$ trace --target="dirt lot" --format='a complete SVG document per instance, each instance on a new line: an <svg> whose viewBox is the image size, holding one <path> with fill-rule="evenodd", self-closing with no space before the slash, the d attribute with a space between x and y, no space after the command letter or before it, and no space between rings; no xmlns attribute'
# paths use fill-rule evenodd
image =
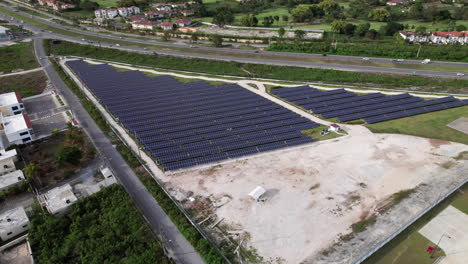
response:
<svg viewBox="0 0 468 264"><path fill-rule="evenodd" d="M6 250L0 254L0 263L5 264L26 264L33 263L30 256L26 242L25 242Z"/></svg>
<svg viewBox="0 0 468 264"><path fill-rule="evenodd" d="M168 184L177 198L183 200L193 193L193 197L208 197L212 200L229 201L215 210L218 219L224 218L223 222L234 229L247 231L251 238L243 244L253 246L259 255L271 260L282 260L286 263L350 263L400 227L456 183L467 177L468 162L453 159L458 153L468 150L468 145L401 135L373 134L363 127L353 126L353 133L349 136L310 144L305 147L269 153L208 168L176 173L168 176ZM329 249L340 235L351 232L350 226L374 213L390 195L402 190L418 187L419 191L393 208L377 219L376 223L350 241L337 248L327 256L321 254L322 250ZM255 202L247 194L260 184L267 190L267 202Z"/></svg>

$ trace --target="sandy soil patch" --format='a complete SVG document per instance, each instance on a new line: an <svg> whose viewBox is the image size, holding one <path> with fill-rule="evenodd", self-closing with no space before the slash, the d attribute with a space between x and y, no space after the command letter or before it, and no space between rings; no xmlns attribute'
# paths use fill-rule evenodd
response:
<svg viewBox="0 0 468 264"><path fill-rule="evenodd" d="M282 259L287 263L298 263L302 261L314 263L320 252L332 245L339 235L349 233L351 225L371 214L391 195L401 190L410 189L420 185L429 186L436 180L452 183L467 176L468 164L451 158L468 149L466 145L401 135L373 134L355 125L353 136L314 143L304 147L274 152L227 163L210 168L176 173L168 176L168 184L178 199L183 200L189 195L205 197L209 197L213 200L225 197L224 204L215 211L218 219L224 218L223 222L250 233L250 240L246 243L257 249L258 254L268 259ZM267 201L258 203L249 198L248 193L259 185L267 189ZM376 225L376 239L381 239L392 231ZM369 249L375 241L371 240L358 252L363 253L365 248ZM447 190L435 187L434 196ZM395 228L403 224L397 218ZM412 214L408 214L400 220L403 221ZM413 216L420 210L414 209ZM343 258L343 263L349 261Z"/></svg>

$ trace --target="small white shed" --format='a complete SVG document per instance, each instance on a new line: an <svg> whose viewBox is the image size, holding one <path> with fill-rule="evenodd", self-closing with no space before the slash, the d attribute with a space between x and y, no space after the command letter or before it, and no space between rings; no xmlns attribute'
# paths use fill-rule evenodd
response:
<svg viewBox="0 0 468 264"><path fill-rule="evenodd" d="M333 132L337 132L341 130L341 127L339 125L335 124L331 124L328 129L329 131Z"/></svg>
<svg viewBox="0 0 468 264"><path fill-rule="evenodd" d="M249 197L250 195L254 200L258 202L262 195L263 195L267 192L266 191L263 187L259 186L257 186L254 190L249 193Z"/></svg>

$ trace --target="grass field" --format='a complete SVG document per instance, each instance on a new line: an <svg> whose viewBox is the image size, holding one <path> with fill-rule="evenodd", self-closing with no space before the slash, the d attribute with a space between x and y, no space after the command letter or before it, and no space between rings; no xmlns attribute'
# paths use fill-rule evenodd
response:
<svg viewBox="0 0 468 264"><path fill-rule="evenodd" d="M404 239L398 246L394 248L378 261L374 262L374 264L392 264L396 263L401 264L430 264L434 262L437 257L445 255L442 250L438 249L434 255L434 258L431 259L426 251L428 246L434 246L434 244L418 232L414 232Z"/></svg>
<svg viewBox="0 0 468 264"><path fill-rule="evenodd" d="M96 0L98 1L93 1L99 4L100 8L117 7L117 2L119 1L107 0Z"/></svg>
<svg viewBox="0 0 468 264"><path fill-rule="evenodd" d="M452 206L453 206L466 214L468 214L468 188L462 188L460 191L459 195L456 200L453 201Z"/></svg>
<svg viewBox="0 0 468 264"><path fill-rule="evenodd" d="M448 127L445 125L463 116L468 117L468 106L464 106L462 107L454 108L450 109L403 118L379 123L366 125L370 130L376 133L391 133L404 134L424 137L429 138L433 138L468 144L468 135Z"/></svg>
<svg viewBox="0 0 468 264"><path fill-rule="evenodd" d="M27 43L22 43L10 46L0 48L0 72L7 73L20 69L25 70L31 69L39 67L39 65L36 60L35 57L32 42Z"/></svg>
<svg viewBox="0 0 468 264"><path fill-rule="evenodd" d="M5 77L0 77L0 93L15 92L19 92L22 97L27 97L39 94L46 88L46 84L47 78L43 71L37 71L39 72L34 72L26 74L9 76Z"/></svg>
<svg viewBox="0 0 468 264"><path fill-rule="evenodd" d="M274 23L273 26L286 26L288 22L284 22L282 19L283 14L284 15L288 15L290 17L289 13L287 8L281 7L282 8L268 9L267 9L263 11L257 15L256 16L258 20L258 26L261 27L263 26L262 22L264 17L273 16L279 16L280 20L279 21ZM240 18L244 16L246 14L236 14L235 17L235 24L239 25L240 19Z"/></svg>

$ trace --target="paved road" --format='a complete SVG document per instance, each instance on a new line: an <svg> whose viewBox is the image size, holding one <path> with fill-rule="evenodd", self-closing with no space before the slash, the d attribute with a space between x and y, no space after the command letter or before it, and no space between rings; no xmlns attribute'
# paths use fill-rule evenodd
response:
<svg viewBox="0 0 468 264"><path fill-rule="evenodd" d="M49 60L46 56L42 44L42 39L36 38L34 42L34 46L37 58L43 58L38 60L45 70L51 82L67 102L69 106L73 111L77 119L88 135L104 159L109 164L118 180L122 184L154 231L159 237L169 252L169 256L175 259L177 263L198 264L204 263L200 256L178 230L153 197L148 191L110 142L105 135L99 128L83 107L78 99L69 89L59 76L52 66Z"/></svg>
<svg viewBox="0 0 468 264"><path fill-rule="evenodd" d="M324 58L318 54L287 53L281 52L268 52L254 53L257 51L236 49L205 47L191 48L187 48L187 44L156 42L152 40L145 40L126 38L125 41L140 44L161 46L161 48L152 47L151 50L137 47L125 46L116 47L113 43L117 41L123 41L119 36L101 35L98 37L107 39L109 43L90 43L96 46L110 47L118 49L150 54L156 51L161 54L184 57L200 58L227 61L233 61L245 63L253 63L283 66L297 66L311 68L333 69L338 70L358 72L366 72L409 75L419 75L429 77L443 77L464 79L468 79L468 73L463 76L456 76L456 72L437 71L425 70L418 70L403 68L383 67L371 66L373 62L380 63L384 62L389 63L393 59L381 58L371 58L371 61L363 63L361 57L331 55L326 57L326 62L307 62L301 61L301 58ZM54 27L92 37L96 37L96 33L68 27L61 25L39 17L33 17L33 19ZM85 40L81 39L49 32L42 32L44 38L55 38L85 44L90 44ZM432 62L431 65L468 67L468 63L448 62ZM414 60L407 60L401 63L410 64L420 64L420 61ZM166 48L178 48L184 51L170 51L162 50ZM19 14L30 17L27 13L19 12ZM11 7L3 5L1 6L13 10ZM41 29L36 28L36 32L41 32ZM213 55L205 53L211 51ZM203 54L197 53L204 50Z"/></svg>

